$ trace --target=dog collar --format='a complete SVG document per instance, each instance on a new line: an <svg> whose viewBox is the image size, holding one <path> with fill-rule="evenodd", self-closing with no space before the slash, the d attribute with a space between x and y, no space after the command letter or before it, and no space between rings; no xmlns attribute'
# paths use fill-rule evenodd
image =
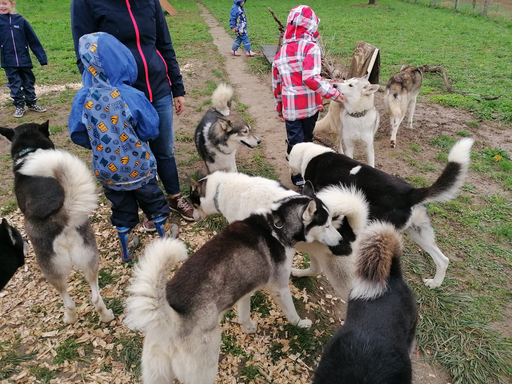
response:
<svg viewBox="0 0 512 384"><path fill-rule="evenodd" d="M23 150L18 153L18 158L22 157L29 153L34 152L38 149L36 148L27 148Z"/></svg>
<svg viewBox="0 0 512 384"><path fill-rule="evenodd" d="M221 213L218 201L219 192L220 184L217 184L216 191L216 192L213 199L215 208L216 208L217 212Z"/></svg>
<svg viewBox="0 0 512 384"><path fill-rule="evenodd" d="M350 113L347 114L352 117L357 118L365 116L368 111L369 110L363 110L365 111Z"/></svg>

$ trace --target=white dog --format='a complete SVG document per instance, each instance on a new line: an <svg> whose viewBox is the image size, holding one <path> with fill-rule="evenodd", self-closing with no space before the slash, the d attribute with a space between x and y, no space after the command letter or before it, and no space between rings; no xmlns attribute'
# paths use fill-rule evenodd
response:
<svg viewBox="0 0 512 384"><path fill-rule="evenodd" d="M366 148L367 162L370 166L374 167L375 163L374 152L374 136L379 126L379 114L374 105L374 95L378 90L380 86L370 84L366 77L361 78L352 78L340 83L336 83L336 87L347 100L343 104L343 109L341 115L341 124L338 129L338 151L343 154L342 141L346 149L346 155L353 158L354 149L357 142L363 142ZM330 108L333 106L331 102Z"/></svg>
<svg viewBox="0 0 512 384"><path fill-rule="evenodd" d="M333 219L333 225L344 238L337 246L328 246L317 241L310 243L298 242L295 247L298 251L307 252L310 257L310 268L304 270L300 269L292 269L292 275L299 277L306 276L315 276L324 272L331 283L341 298L346 299L350 288L352 265L352 261L349 256L352 252L351 243L356 240L357 235L366 225L369 208L361 192L354 188L334 186L321 190L317 195L320 201L324 203ZM194 206L194 219L198 220L203 219L210 214L220 213L230 222L247 218L255 211L262 208L269 209L274 202L290 196L295 196L299 194L287 188L276 181L261 177L254 177L239 173L216 172L198 181L191 180L190 200ZM310 187L307 182L305 186L305 192Z"/></svg>
<svg viewBox="0 0 512 384"><path fill-rule="evenodd" d="M398 129L406 114L407 110L409 111L408 118L408 128L412 129L413 117L415 110L417 99L422 86L423 74L420 67L409 66L402 67L401 71L391 76L386 86L384 98L384 104L386 111L389 116L391 133L390 143L392 148L396 148L396 137Z"/></svg>

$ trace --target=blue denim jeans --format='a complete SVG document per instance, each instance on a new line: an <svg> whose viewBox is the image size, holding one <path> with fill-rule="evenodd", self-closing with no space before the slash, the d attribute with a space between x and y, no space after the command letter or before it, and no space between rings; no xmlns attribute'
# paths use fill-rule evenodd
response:
<svg viewBox="0 0 512 384"><path fill-rule="evenodd" d="M237 35L236 38L233 43L232 48L233 51L237 51L240 45L243 44L246 51L246 52L250 52L251 51L251 47L247 33L242 35Z"/></svg>
<svg viewBox="0 0 512 384"><path fill-rule="evenodd" d="M158 113L160 121L159 126L159 136L149 142L150 147L157 161L157 171L159 176L168 195L175 195L180 193L180 188L178 172L174 152L173 110L173 96L170 94L160 99L153 101L152 104Z"/></svg>

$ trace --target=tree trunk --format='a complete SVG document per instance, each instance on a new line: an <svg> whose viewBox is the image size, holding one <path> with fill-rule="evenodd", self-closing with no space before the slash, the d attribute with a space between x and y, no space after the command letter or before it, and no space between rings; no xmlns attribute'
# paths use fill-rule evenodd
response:
<svg viewBox="0 0 512 384"><path fill-rule="evenodd" d="M376 4L376 0L369 0L369 3L367 4L372 5Z"/></svg>
<svg viewBox="0 0 512 384"><path fill-rule="evenodd" d="M490 0L485 0L484 8L483 11L483 15L486 16L487 16L489 6L490 2Z"/></svg>

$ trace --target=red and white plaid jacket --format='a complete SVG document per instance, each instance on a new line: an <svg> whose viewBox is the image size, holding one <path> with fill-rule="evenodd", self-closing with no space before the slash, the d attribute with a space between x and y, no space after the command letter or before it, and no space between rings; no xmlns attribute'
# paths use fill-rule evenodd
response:
<svg viewBox="0 0 512 384"><path fill-rule="evenodd" d="M287 29L283 41L283 45L273 61L272 68L273 75L272 83L275 99L276 111L287 120L293 121L310 117L323 108L322 97L336 99L341 93L320 76L321 70L321 49L317 44L319 20L314 12L308 6L300 5L290 11L287 21Z"/></svg>

